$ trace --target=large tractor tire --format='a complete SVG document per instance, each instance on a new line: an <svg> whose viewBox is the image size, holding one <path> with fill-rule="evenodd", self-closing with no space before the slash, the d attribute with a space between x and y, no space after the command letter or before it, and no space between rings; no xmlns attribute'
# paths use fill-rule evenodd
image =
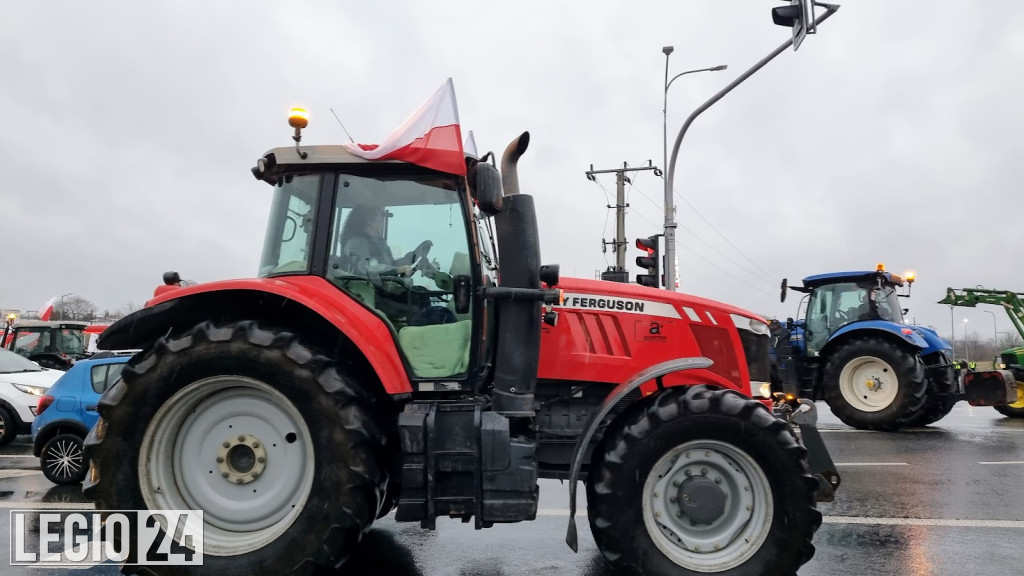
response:
<svg viewBox="0 0 1024 576"><path fill-rule="evenodd" d="M671 388L649 401L631 408L610 425L594 454L587 485L588 513L592 533L602 553L622 574L652 576L715 574L734 576L792 575L814 555L812 538L822 521L816 507L817 482L808 469L806 453L787 424L771 415L761 404L735 392L699 386Z"/></svg>
<svg viewBox="0 0 1024 576"><path fill-rule="evenodd" d="M895 430L911 425L920 415L925 403L928 384L924 364L919 355L880 338L868 336L845 342L830 353L824 367L823 380L824 397L831 411L843 422L858 429L877 430Z"/></svg>
<svg viewBox="0 0 1024 576"><path fill-rule="evenodd" d="M993 406L997 411L1005 416L1013 418L1024 418L1024 371L1017 369L1012 370L1017 386L1017 401L1011 404Z"/></svg>
<svg viewBox="0 0 1024 576"><path fill-rule="evenodd" d="M954 367L952 361L941 352L936 352L923 358L926 368L928 383L925 404L917 418L910 422L909 426L927 426L940 420L950 412L958 401L955 395L958 388L958 372Z"/></svg>
<svg viewBox="0 0 1024 576"><path fill-rule="evenodd" d="M86 446L91 465L83 490L99 510L200 509L204 512L204 565L162 567L159 575L199 575L308 574L322 567L333 568L345 563L377 515L386 484L385 436L372 415L370 398L359 382L326 357L300 343L294 334L264 329L249 321L218 327L205 322L183 335L166 338L128 362L119 381L99 401L100 420L87 437ZM138 571L140 566L128 565L125 573Z"/></svg>

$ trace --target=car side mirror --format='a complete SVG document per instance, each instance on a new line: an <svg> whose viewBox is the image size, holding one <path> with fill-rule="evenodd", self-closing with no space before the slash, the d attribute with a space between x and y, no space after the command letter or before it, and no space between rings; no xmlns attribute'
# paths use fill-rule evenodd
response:
<svg viewBox="0 0 1024 576"><path fill-rule="evenodd" d="M476 201L478 208L487 215L494 215L500 213L503 208L503 197L501 176L497 168L486 162L477 162L468 169L467 178L470 184L471 192Z"/></svg>
<svg viewBox="0 0 1024 576"><path fill-rule="evenodd" d="M458 275L453 278L453 285L455 312L458 314L465 314L470 311L471 297L471 281L469 276L465 275Z"/></svg>

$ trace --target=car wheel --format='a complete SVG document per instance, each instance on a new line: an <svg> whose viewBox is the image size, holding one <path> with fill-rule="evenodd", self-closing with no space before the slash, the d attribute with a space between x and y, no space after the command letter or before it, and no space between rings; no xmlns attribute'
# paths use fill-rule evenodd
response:
<svg viewBox="0 0 1024 576"><path fill-rule="evenodd" d="M40 464L44 476L52 482L59 485L66 485L80 483L84 478L88 470L83 451L83 439L76 435L65 433L51 438L44 446L40 455Z"/></svg>
<svg viewBox="0 0 1024 576"><path fill-rule="evenodd" d="M18 430L18 423L10 410L3 406L0 406L0 446L4 446L11 443L16 438Z"/></svg>

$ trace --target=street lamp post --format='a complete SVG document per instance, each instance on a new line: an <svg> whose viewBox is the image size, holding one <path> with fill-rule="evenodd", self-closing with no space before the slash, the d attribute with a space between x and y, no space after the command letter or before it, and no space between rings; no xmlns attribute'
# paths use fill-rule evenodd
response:
<svg viewBox="0 0 1024 576"><path fill-rule="evenodd" d="M666 265L661 268L665 271L665 286L671 291L675 291L675 265L674 260L675 256L674 243L675 237L674 233L676 225L674 216L674 201L669 181L666 176L664 182L664 202L665 218L664 223L665 229L666 249L665 253ZM666 57L665 72L665 79L663 99L663 169L668 171L667 128L667 97L670 86L679 77L692 73L708 71L721 71L727 69L727 65L719 65L711 67L685 71L678 74L669 79L669 57L674 50L674 46L665 46L662 50ZM671 251L669 249L669 239L673 242ZM673 259L670 269L668 262L670 258Z"/></svg>
<svg viewBox="0 0 1024 576"><path fill-rule="evenodd" d="M993 311L987 310L983 310L992 316L993 320L993 338L994 336L993 344L998 347L997 329L996 320L996 316Z"/></svg>
<svg viewBox="0 0 1024 576"><path fill-rule="evenodd" d="M61 296L59 301L60 313L60 321L66 320L66 313L65 309L63 305L65 297L74 293L66 293Z"/></svg>
<svg viewBox="0 0 1024 576"><path fill-rule="evenodd" d="M970 319L964 318L963 320L965 332L964 340L965 346L965 359L969 362L970 358L969 345L967 330L967 324Z"/></svg>

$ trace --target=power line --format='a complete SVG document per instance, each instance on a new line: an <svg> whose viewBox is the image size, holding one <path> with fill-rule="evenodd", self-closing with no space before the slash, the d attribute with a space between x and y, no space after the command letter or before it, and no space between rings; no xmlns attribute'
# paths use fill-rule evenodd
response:
<svg viewBox="0 0 1024 576"><path fill-rule="evenodd" d="M682 201L694 211L703 221L734 249L757 269L764 274L767 279L771 282L771 275L764 270L752 259L748 256L734 244L720 231L698 210L680 194L673 190L674 195Z"/></svg>
<svg viewBox="0 0 1024 576"><path fill-rule="evenodd" d="M774 284L774 280L750 269L741 263L734 260L699 236L694 231L681 228L691 233L695 238L707 246L718 254L723 258L727 260L742 270L748 273L759 280L768 282L770 284ZM656 207L661 208L637 187L633 188L643 197Z"/></svg>

